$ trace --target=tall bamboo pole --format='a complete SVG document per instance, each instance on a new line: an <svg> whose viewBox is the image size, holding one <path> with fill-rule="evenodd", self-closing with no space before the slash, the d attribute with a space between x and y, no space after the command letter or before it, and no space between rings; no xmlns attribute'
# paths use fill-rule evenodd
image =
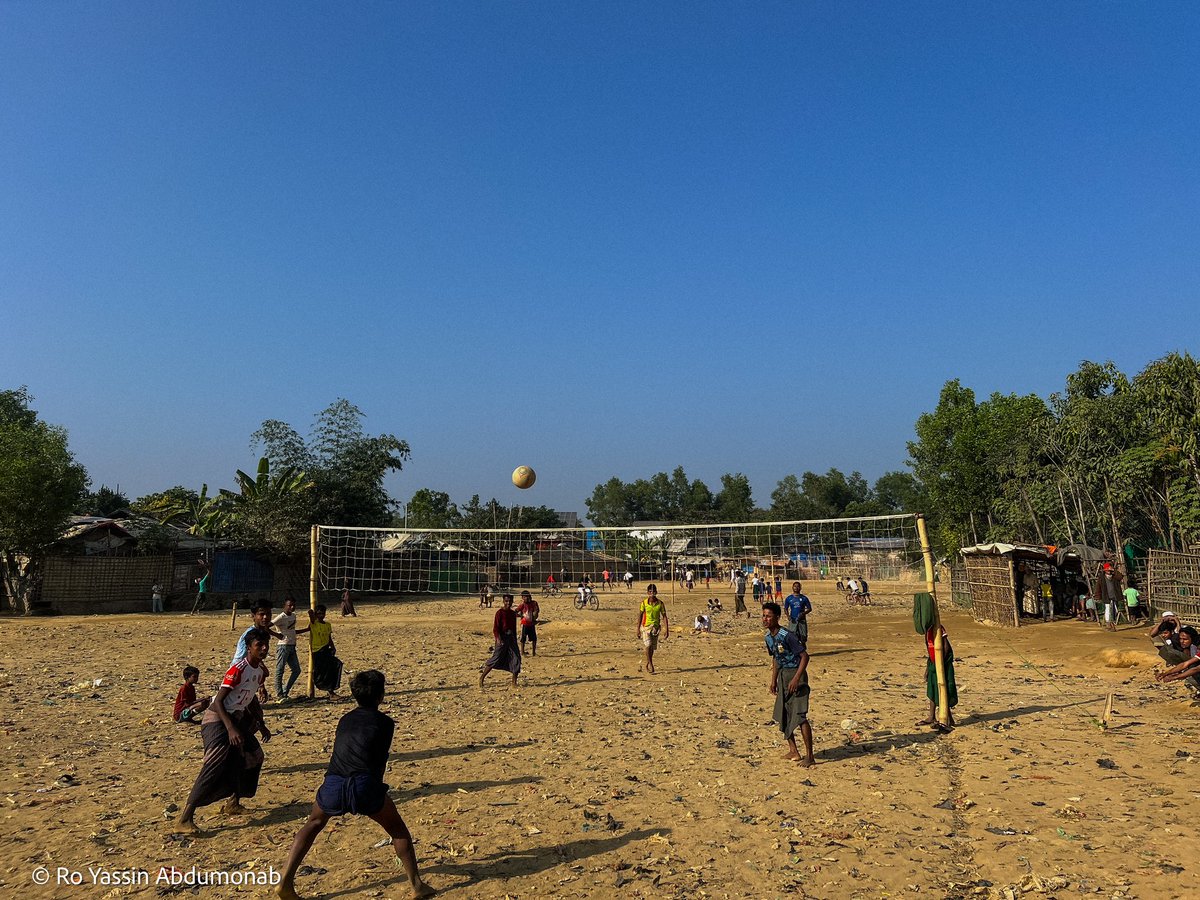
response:
<svg viewBox="0 0 1200 900"><path fill-rule="evenodd" d="M312 525L310 532L310 609L315 611L318 601L318 549L319 545L318 534L318 525ZM310 634L307 679L307 695L311 700L315 695L312 644Z"/></svg>
<svg viewBox="0 0 1200 900"><path fill-rule="evenodd" d="M944 648L934 573L932 551L928 536L926 521L923 514L917 514L917 530L924 562L927 591L933 599L933 610L934 614L933 635L934 663L938 689L937 720L941 726L949 727L950 711L945 669Z"/></svg>

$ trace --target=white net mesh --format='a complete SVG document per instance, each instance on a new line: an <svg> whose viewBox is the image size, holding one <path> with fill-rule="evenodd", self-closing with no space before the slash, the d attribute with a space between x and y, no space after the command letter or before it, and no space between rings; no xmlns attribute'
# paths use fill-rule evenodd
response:
<svg viewBox="0 0 1200 900"><path fill-rule="evenodd" d="M319 526L318 574L321 589L383 594L421 593L458 594L478 592L485 584L504 591L579 584L584 578L602 589L607 581L617 587L630 576L637 581L684 578L690 569L695 579L728 579L735 568L772 577L811 579L859 575L871 580L903 581L920 579L921 554L914 515L886 516L788 522L552 529L396 529Z"/></svg>

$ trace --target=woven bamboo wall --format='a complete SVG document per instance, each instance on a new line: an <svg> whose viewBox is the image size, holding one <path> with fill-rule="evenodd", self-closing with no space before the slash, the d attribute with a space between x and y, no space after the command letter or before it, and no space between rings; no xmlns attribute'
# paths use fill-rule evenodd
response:
<svg viewBox="0 0 1200 900"><path fill-rule="evenodd" d="M991 556L963 556L967 584L971 599L972 616L978 621L984 621L1007 627L1019 626L1012 577L1012 560L1008 557L999 555Z"/></svg>
<svg viewBox="0 0 1200 900"><path fill-rule="evenodd" d="M1200 555L1151 549L1147 561L1147 602L1155 619L1164 610L1173 611L1184 620L1191 623L1200 622Z"/></svg>
<svg viewBox="0 0 1200 900"><path fill-rule="evenodd" d="M967 609L972 608L972 598L965 565L961 561L951 566L942 568L943 575L942 583L948 585L951 599L954 604L960 608Z"/></svg>
<svg viewBox="0 0 1200 900"><path fill-rule="evenodd" d="M46 560L39 599L57 612L67 614L90 614L104 612L149 612L151 608L151 587L156 581L165 587L171 584L173 563L171 555L130 557L95 557L79 556L51 557Z"/></svg>

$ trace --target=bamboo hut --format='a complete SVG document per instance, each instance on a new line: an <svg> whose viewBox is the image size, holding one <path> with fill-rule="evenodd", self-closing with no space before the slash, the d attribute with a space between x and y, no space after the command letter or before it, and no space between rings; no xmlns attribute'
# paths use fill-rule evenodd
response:
<svg viewBox="0 0 1200 900"><path fill-rule="evenodd" d="M969 594L973 617L978 621L1009 627L1020 627L1027 578L1038 579L1048 574L1052 564L1046 547L1019 544L989 543L960 549L965 571L966 589Z"/></svg>

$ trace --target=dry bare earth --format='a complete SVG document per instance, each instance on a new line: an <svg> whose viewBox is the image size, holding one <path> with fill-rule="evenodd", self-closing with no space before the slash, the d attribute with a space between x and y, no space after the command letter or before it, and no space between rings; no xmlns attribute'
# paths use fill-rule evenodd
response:
<svg viewBox="0 0 1200 900"><path fill-rule="evenodd" d="M545 602L540 656L527 659L520 689L510 690L506 673L494 673L482 695L474 683L490 645L490 616L472 597L361 605L360 619L334 622L335 639L349 670L380 667L393 685L385 709L398 723L388 781L413 832L426 878L447 897L980 897L1037 892L1040 896L1175 897L1195 882L1196 836L1197 714L1180 686L1157 686L1150 677L1155 658L1141 628L1110 635L1091 625L1067 621L1013 631L985 628L952 611L945 616L959 657L960 727L946 738L911 725L924 714L922 641L912 630L908 599L897 596L882 608L852 610L826 585L810 585L816 609L812 629L812 712L819 765L810 771L782 761L759 625L722 614L712 637L692 636L689 627L708 593L665 595L675 628L658 655L660 675L642 676L634 633L638 593L604 592L600 611L575 611L562 599ZM185 662L201 666L206 684L217 678L234 645L227 613L193 617L178 614L4 621L0 705L8 772L0 856L0 894L8 896L152 896L156 888L36 888L29 879L34 866L278 868L320 781L338 718L350 706L320 702L267 709L272 730L262 784L249 816L224 820L213 806L196 817L207 834L193 841L176 835L175 820L199 766L199 730L169 723L171 702ZM297 879L301 894L331 897L406 897L407 888L376 825L350 817L325 830L307 860L313 870ZM1095 723L1108 690L1116 690L1117 727L1104 734ZM262 889L206 887L202 897L263 895Z"/></svg>

